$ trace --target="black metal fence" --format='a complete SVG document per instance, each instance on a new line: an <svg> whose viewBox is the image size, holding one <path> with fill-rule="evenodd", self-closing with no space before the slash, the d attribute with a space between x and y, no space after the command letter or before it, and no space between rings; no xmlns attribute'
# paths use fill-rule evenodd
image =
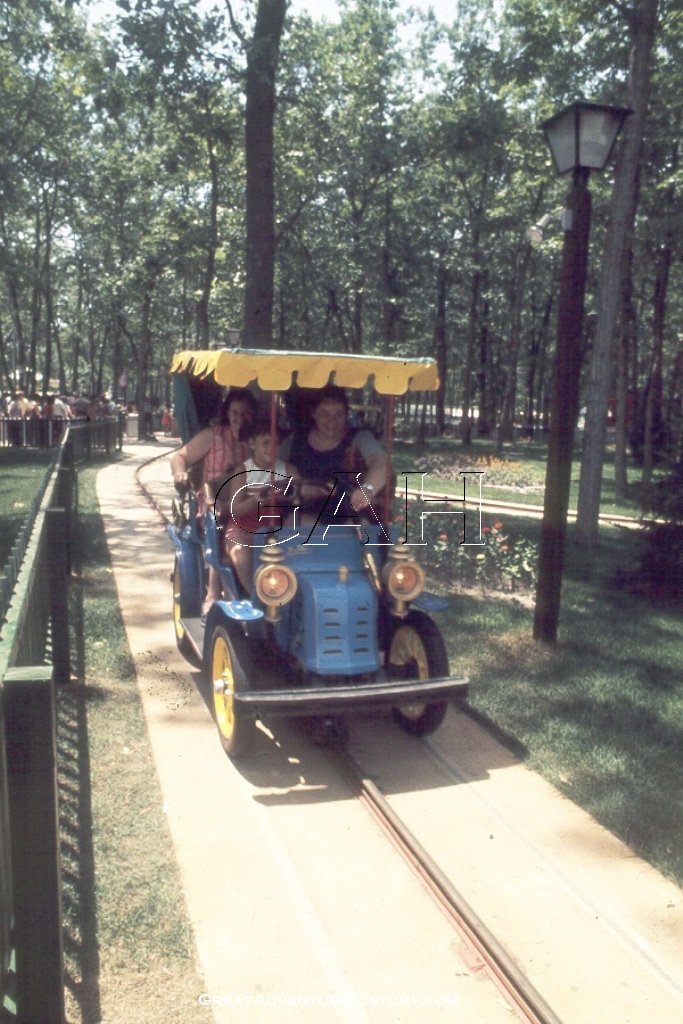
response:
<svg viewBox="0 0 683 1024"><path fill-rule="evenodd" d="M117 419L68 425L24 528L6 565L0 593L0 1019L23 1024L64 1024L64 992L55 720L55 685L68 683L71 678L67 589L70 570L72 525L77 511L77 465L98 452L109 453L120 444L120 428Z"/></svg>
<svg viewBox="0 0 683 1024"><path fill-rule="evenodd" d="M37 417L15 418L0 415L0 447L57 447L65 436L68 426L72 434L76 431L80 431L84 438L88 438L94 447L104 447L103 441L109 443L112 447L121 445L126 419L124 415L115 415L96 420L81 418L70 420L59 418L44 418Z"/></svg>

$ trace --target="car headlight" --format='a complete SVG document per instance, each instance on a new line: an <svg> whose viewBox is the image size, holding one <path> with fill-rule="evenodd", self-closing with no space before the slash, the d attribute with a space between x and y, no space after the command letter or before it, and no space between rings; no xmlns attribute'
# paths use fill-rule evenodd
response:
<svg viewBox="0 0 683 1024"><path fill-rule="evenodd" d="M294 596L297 588L296 576L288 566L265 566L257 571L255 583L257 596L265 605L278 605L289 602Z"/></svg>
<svg viewBox="0 0 683 1024"><path fill-rule="evenodd" d="M262 551L260 557L261 564L254 575L254 584L256 596L266 607L266 619L270 622L278 622L279 614L278 609L292 600L297 592L297 578L293 570L288 566L283 564L284 555L280 547L269 539Z"/></svg>
<svg viewBox="0 0 683 1024"><path fill-rule="evenodd" d="M413 600L423 591L425 583L425 573L417 563L411 561L391 564L385 578L385 584L391 596L403 600Z"/></svg>
<svg viewBox="0 0 683 1024"><path fill-rule="evenodd" d="M386 563L382 571L382 582L392 602L392 613L399 617L405 617L408 611L408 603L418 597L424 589L425 583L425 573L421 566L413 560L408 545L397 543L392 548L388 555Z"/></svg>

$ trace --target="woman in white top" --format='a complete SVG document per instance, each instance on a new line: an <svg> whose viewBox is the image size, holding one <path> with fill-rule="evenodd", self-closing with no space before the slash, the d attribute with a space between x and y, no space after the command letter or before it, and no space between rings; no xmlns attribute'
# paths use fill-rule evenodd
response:
<svg viewBox="0 0 683 1024"><path fill-rule="evenodd" d="M247 594L251 592L253 563L252 556L254 533L261 528L273 532L281 528L283 521L293 504L299 476L291 465L278 458L271 474L271 426L268 420L260 419L242 434L251 454L242 464L238 465L224 487L225 496L219 492L216 502L216 514L225 526L225 551L233 565L239 581Z"/></svg>

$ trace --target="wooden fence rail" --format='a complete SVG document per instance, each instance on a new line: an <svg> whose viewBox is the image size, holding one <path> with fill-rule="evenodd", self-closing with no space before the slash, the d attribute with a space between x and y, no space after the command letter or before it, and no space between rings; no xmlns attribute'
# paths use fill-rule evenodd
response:
<svg viewBox="0 0 683 1024"><path fill-rule="evenodd" d="M90 458L94 451L111 452L120 441L117 422L100 421L90 424L70 425L59 447L28 524L6 570L12 588L0 609L0 1019L23 1024L64 1024L64 989L55 717L55 686L70 682L68 591L72 524L77 511L77 464Z"/></svg>

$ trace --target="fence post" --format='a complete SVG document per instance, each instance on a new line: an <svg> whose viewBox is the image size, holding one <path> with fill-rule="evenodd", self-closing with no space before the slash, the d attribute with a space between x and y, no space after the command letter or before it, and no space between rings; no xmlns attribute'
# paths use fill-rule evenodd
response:
<svg viewBox="0 0 683 1024"><path fill-rule="evenodd" d="M73 564L72 555L73 529L77 509L75 497L75 484L76 476L74 468L70 463L65 451L63 459L58 472L58 486L56 492L57 499L56 506L65 510L65 572L67 576L71 573Z"/></svg>
<svg viewBox="0 0 683 1024"><path fill-rule="evenodd" d="M9 803L7 776L7 764L4 734L4 716L0 708L0 834L2 838L0 842L0 1000L9 993L11 985L10 965L12 946L11 931L13 915L13 878L10 847L8 838L10 834Z"/></svg>
<svg viewBox="0 0 683 1024"><path fill-rule="evenodd" d="M68 515L64 508L53 508L46 511L48 569L50 608L52 659L56 683L60 684L69 682L70 676L69 626L67 580L69 549L67 534L69 526Z"/></svg>
<svg viewBox="0 0 683 1024"><path fill-rule="evenodd" d="M51 666L31 666L7 670L3 684L11 831L11 852L14 875L14 891L17 1024L64 1024L64 978L57 794L57 773L54 690Z"/></svg>

